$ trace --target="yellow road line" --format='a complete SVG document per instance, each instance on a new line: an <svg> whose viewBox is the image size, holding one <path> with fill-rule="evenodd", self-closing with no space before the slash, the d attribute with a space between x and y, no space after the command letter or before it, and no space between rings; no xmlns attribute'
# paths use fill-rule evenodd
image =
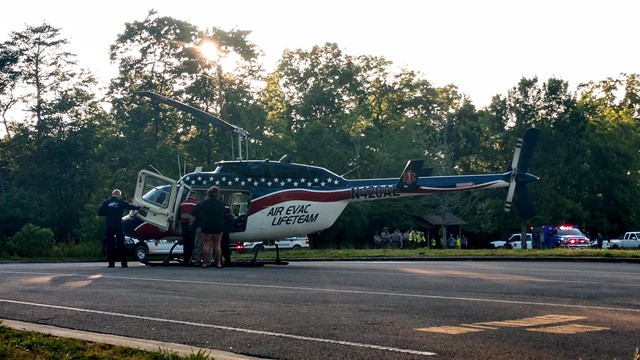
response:
<svg viewBox="0 0 640 360"><path fill-rule="evenodd" d="M568 324L564 325L548 327L536 328L529 328L525 330L536 332L540 332L558 334L572 334L584 332L596 331L609 330L610 328L603 327L591 326L576 324Z"/></svg>
<svg viewBox="0 0 640 360"><path fill-rule="evenodd" d="M461 324L461 326L470 327L474 328L490 330L495 330L499 328L497 327L487 326L483 325L473 324Z"/></svg>
<svg viewBox="0 0 640 360"><path fill-rule="evenodd" d="M441 326L439 327L420 328L414 329L418 331L429 332L441 333L446 334L455 335L474 332L480 332L484 330L466 327L456 326Z"/></svg>
<svg viewBox="0 0 640 360"><path fill-rule="evenodd" d="M571 321L586 319L586 317L580 316L556 315L550 314L552 315L546 315L527 318L511 320L488 322L474 323L477 325L486 326L509 327L525 327L538 326Z"/></svg>

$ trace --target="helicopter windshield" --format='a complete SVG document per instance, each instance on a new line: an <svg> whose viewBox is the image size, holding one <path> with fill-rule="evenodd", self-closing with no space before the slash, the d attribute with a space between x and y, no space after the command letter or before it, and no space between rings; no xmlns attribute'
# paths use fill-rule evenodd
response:
<svg viewBox="0 0 640 360"><path fill-rule="evenodd" d="M141 198L146 201L162 207L167 209L169 201L169 196L171 189L171 185L164 185L160 186L157 186L146 192Z"/></svg>

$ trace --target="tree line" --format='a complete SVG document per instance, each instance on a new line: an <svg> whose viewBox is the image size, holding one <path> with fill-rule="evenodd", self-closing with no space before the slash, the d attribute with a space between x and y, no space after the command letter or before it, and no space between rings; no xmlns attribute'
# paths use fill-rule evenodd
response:
<svg viewBox="0 0 640 360"><path fill-rule="evenodd" d="M563 79L523 78L504 94L496 94L488 106L480 109L454 85L435 87L417 71L396 68L385 57L347 54L335 42L306 49L285 50L273 71L265 72L260 65L261 48L247 39L250 30L205 28L151 11L144 20L128 22L110 47L109 57L119 70L103 90L91 72L79 66L59 28L46 23L9 33L9 39L0 44L0 110L3 136L0 142L0 244L5 245L27 224L51 230L56 243L82 243L102 238L102 221L95 212L113 188L123 189L126 198L132 196L138 171L150 167L177 179L180 167L212 169L217 161L231 158L231 134L184 113L151 102L135 94L138 90L149 90L198 107L258 135L248 148L250 159L279 159L285 147L295 162L321 166L351 178L398 177L408 159L423 158L435 175L445 175L504 172L510 163L516 139L531 125L542 130L528 171L541 178L529 188L538 212L529 225L573 223L586 231L612 237L636 227L640 219L633 202L639 191L639 133L640 83L637 73L580 84L574 92ZM324 247L366 246L382 227L427 227L420 215L454 213L469 223L464 229L472 244L519 229L518 214L503 212L505 190L495 190L420 197L350 205L334 226L318 235L316 245ZM215 44L218 54L210 58L202 51L204 43Z"/></svg>

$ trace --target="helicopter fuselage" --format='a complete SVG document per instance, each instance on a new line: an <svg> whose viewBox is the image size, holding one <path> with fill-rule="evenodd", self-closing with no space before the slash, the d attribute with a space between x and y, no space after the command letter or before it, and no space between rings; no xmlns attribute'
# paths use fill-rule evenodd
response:
<svg viewBox="0 0 640 360"><path fill-rule="evenodd" d="M163 180L161 176L147 172L139 178L134 202L146 209L135 216L139 224L129 231L142 240L179 235L180 231L174 220L180 217L177 210L181 201L192 191L200 200L208 188L215 185L219 187L222 199L230 209L234 222L230 235L231 241L261 241L317 232L331 227L348 204L352 202L389 199L438 193L507 187L511 176L510 172L499 174L455 176L419 176L422 161L409 161L400 178L387 178L348 180L324 168L307 165L254 160L250 161L225 161L217 163L216 169L211 172L196 172L185 175L179 181ZM522 180L531 181L537 179L532 174Z"/></svg>

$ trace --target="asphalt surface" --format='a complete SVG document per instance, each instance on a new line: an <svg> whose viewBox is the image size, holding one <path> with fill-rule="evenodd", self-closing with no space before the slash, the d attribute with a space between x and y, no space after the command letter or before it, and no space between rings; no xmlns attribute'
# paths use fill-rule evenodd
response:
<svg viewBox="0 0 640 360"><path fill-rule="evenodd" d="M0 317L5 325L107 343L153 350L164 349L181 354L207 351L217 359L275 358L282 359L370 358L507 359L593 359L632 358L633 350L640 345L640 283L637 279L638 259L518 259L485 259L458 258L421 261L398 259L343 261L295 261L286 266L266 265L260 268L232 267L220 270L173 267L154 267L134 264L128 269L106 269L103 263L0 263Z"/></svg>

